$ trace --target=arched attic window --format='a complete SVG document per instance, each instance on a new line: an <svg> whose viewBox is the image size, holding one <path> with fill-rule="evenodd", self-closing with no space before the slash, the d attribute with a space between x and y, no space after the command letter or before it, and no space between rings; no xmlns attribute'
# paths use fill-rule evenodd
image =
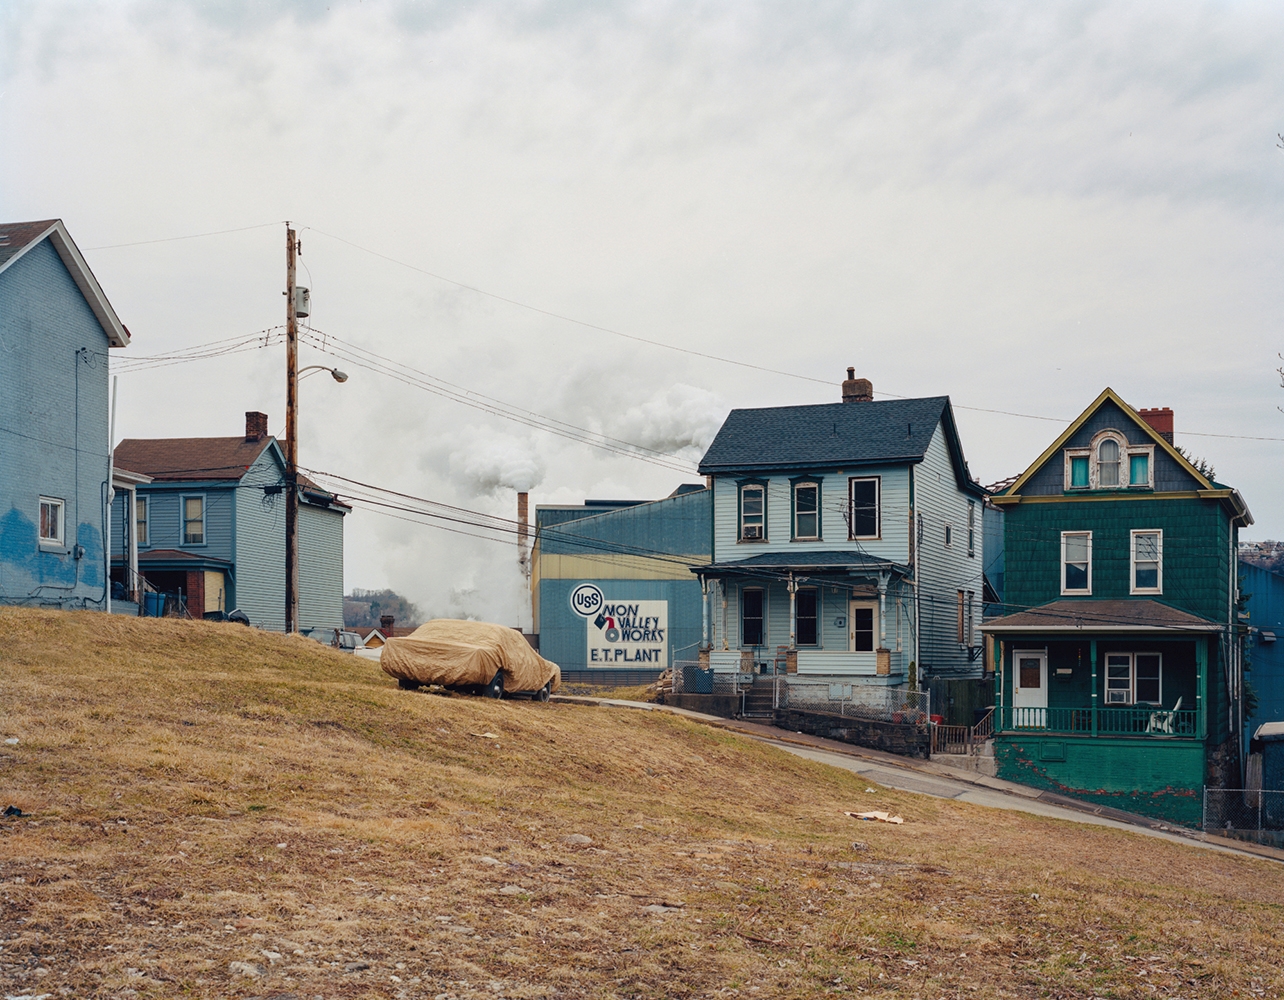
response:
<svg viewBox="0 0 1284 1000"><path fill-rule="evenodd" d="M1111 438L1106 438L1099 443L1097 452L1098 474L1097 480L1100 487L1117 487L1120 483L1120 450L1118 442Z"/></svg>

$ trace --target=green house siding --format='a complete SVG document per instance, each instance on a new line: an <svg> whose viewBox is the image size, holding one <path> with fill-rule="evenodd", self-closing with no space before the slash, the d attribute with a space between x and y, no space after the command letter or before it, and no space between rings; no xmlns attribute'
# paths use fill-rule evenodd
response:
<svg viewBox="0 0 1284 1000"><path fill-rule="evenodd" d="M1010 734L996 740L995 751L998 777L1104 805L1189 826L1198 826L1201 820L1206 748L1200 741L1148 741L1043 733Z"/></svg>
<svg viewBox="0 0 1284 1000"><path fill-rule="evenodd" d="M1066 531L1092 531L1092 598L1097 599L1129 599L1131 529L1159 529L1163 531L1163 593L1153 599L1211 620L1224 621L1227 617L1231 528L1227 516L1216 500L1148 497L1134 499L1108 498L1020 504L1007 509L1005 520L1005 600L1009 606L1030 607L1061 599L1061 532Z"/></svg>

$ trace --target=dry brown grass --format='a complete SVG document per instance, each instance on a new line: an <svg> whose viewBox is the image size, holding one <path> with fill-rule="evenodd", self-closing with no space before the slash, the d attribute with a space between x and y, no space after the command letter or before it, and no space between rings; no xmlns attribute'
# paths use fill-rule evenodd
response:
<svg viewBox="0 0 1284 1000"><path fill-rule="evenodd" d="M1131 835L887 791L866 792L866 781L722 731L663 714L403 693L372 664L310 643L224 625L7 609L0 612L0 737L18 737L17 746L0 743L0 805L16 803L31 817L0 821L0 991L79 996L518 997L810 997L830 992L911 997L1276 996L1281 990L1281 867ZM906 816L902 827L850 821L842 810L878 806ZM259 977L230 972L238 961Z"/></svg>

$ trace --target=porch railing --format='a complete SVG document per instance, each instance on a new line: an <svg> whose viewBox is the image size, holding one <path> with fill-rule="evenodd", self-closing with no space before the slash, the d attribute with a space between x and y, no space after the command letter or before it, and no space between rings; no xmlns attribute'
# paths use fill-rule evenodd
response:
<svg viewBox="0 0 1284 1000"><path fill-rule="evenodd" d="M1041 708L1005 706L1001 709L1000 728L1005 731L1044 731L1112 736L1195 737L1199 732L1199 712L1195 710L1167 710L1155 708L1105 708L1053 707Z"/></svg>
<svg viewBox="0 0 1284 1000"><path fill-rule="evenodd" d="M933 724L931 728L932 739L931 754L976 755L985 743L994 735L994 709L990 708L974 726L958 725Z"/></svg>

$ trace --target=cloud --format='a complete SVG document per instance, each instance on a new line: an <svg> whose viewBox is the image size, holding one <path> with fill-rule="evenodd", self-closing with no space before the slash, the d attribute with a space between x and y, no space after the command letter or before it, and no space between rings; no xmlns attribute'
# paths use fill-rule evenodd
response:
<svg viewBox="0 0 1284 1000"><path fill-rule="evenodd" d="M704 389L679 383L662 390L643 402L632 406L607 421L610 435L649 449L697 461L712 441L727 413L727 408L716 394Z"/></svg>

